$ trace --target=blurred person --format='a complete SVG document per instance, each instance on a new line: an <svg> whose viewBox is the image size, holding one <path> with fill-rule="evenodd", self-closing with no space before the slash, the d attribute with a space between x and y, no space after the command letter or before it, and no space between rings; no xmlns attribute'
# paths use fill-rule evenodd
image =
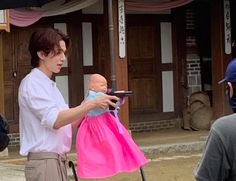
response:
<svg viewBox="0 0 236 181"><path fill-rule="evenodd" d="M224 116L216 120L211 127L207 140L203 153L202 157L194 173L196 181L236 181L236 143L235 145L236 139L236 114L232 114L230 115ZM229 103L234 113L236 112L236 59L234 59L229 62L225 74L225 78L218 83L225 83L226 87L226 92Z"/></svg>

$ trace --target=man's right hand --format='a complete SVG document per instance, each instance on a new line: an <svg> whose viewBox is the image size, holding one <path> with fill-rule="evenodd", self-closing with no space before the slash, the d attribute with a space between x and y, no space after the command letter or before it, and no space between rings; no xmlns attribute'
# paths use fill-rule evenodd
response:
<svg viewBox="0 0 236 181"><path fill-rule="evenodd" d="M110 106L114 107L115 109L116 107L116 103L113 103L119 100L119 98L115 96L106 95L105 93L105 95L97 97L90 101L93 101L94 105L94 108L99 108L106 109ZM115 100L114 102L111 100Z"/></svg>

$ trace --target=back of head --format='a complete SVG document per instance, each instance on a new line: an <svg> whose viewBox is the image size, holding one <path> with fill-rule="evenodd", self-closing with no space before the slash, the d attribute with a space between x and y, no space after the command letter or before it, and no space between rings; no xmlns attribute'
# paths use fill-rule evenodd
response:
<svg viewBox="0 0 236 181"><path fill-rule="evenodd" d="M234 59L230 61L227 67L225 74L225 81L230 82L236 83L236 58L234 58Z"/></svg>
<svg viewBox="0 0 236 181"><path fill-rule="evenodd" d="M226 86L227 88L226 93L227 91L228 100L234 112L236 112L236 58L232 59L234 60L231 60L227 66L224 79L218 83L221 83L226 82Z"/></svg>
<svg viewBox="0 0 236 181"><path fill-rule="evenodd" d="M60 30L52 28L39 28L33 33L32 33L29 44L29 48L28 46L31 56L31 63L32 67L38 67L39 65L39 58L37 54L38 51L43 51L47 56L50 52L54 51L55 47L60 47L59 43L62 39L65 42L66 46L66 48L68 48L70 44L70 40L69 36L60 31Z"/></svg>

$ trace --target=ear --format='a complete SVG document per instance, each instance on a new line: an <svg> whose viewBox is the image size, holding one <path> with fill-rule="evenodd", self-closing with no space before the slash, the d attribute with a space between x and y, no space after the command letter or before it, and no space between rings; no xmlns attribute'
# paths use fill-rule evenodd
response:
<svg viewBox="0 0 236 181"><path fill-rule="evenodd" d="M234 93L233 90L233 86L231 82L227 82L227 83L229 87L229 95L231 99Z"/></svg>
<svg viewBox="0 0 236 181"><path fill-rule="evenodd" d="M42 60L46 59L44 58L46 57L44 52L42 51L38 51L37 53L38 57Z"/></svg>

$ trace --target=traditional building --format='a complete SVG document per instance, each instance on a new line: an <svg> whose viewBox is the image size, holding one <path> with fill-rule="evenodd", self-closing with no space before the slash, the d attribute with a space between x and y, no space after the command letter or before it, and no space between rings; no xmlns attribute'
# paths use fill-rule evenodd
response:
<svg viewBox="0 0 236 181"><path fill-rule="evenodd" d="M235 7L234 1L224 0L217 0L213 2L209 0L188 0L166 1L157 0L150 3L146 1L98 0L70 1L63 4L54 4L62 1L58 0L47 4L40 8L31 8L26 11L10 9L10 32L0 32L0 111L4 113L10 123L12 144L17 144L19 135L17 94L20 81L31 69L28 48L28 41L31 34L37 27L53 26L68 33L72 41L72 48L67 61L59 74L55 76L55 80L65 99L71 107L77 105L82 101L87 90L86 80L91 73L101 73L108 79L111 87L124 90L132 90L133 94L126 102L120 112L121 121L132 131L154 131L178 126L184 109L188 103L188 98L191 93L198 91L206 91L210 96L215 118L230 112L225 100L224 87L217 84L224 76L224 70L232 55L231 50L231 39L230 22L232 26L232 38L236 36L234 28L234 19L229 8ZM61 11L53 9L57 6ZM19 18L25 16L24 20Z"/></svg>

